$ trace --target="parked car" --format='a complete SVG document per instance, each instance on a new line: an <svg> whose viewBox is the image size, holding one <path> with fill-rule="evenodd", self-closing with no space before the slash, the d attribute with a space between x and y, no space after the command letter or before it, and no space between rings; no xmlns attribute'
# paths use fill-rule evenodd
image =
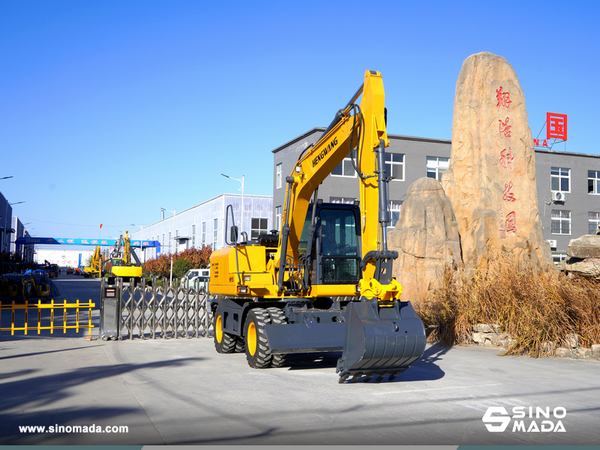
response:
<svg viewBox="0 0 600 450"><path fill-rule="evenodd" d="M184 280L188 280L190 287L193 287L196 282L200 282L200 289L204 291L204 292L208 292L208 286L210 279L210 269L190 269L183 278Z"/></svg>

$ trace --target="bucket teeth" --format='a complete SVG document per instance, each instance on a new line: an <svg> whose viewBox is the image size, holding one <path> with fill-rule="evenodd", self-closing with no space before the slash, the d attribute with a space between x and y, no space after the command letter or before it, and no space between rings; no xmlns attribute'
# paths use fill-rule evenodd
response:
<svg viewBox="0 0 600 450"><path fill-rule="evenodd" d="M363 375L360 371L359 373L354 374L351 380L350 379L350 383L354 383L358 381L362 376Z"/></svg>
<svg viewBox="0 0 600 450"><path fill-rule="evenodd" d="M375 383L378 383L382 381L388 376L388 381L394 381L396 377L400 375L402 371L399 372L387 373L366 373L362 372L352 373L346 373L340 376L339 381L340 384L344 383L349 380L349 383L356 383L364 376L363 382L368 383L374 380Z"/></svg>

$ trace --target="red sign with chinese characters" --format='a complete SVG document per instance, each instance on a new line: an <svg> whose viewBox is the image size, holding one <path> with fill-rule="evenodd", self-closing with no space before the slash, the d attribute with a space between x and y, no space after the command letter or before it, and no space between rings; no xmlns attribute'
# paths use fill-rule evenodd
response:
<svg viewBox="0 0 600 450"><path fill-rule="evenodd" d="M560 139L567 142L567 115L565 114L547 113L547 139Z"/></svg>

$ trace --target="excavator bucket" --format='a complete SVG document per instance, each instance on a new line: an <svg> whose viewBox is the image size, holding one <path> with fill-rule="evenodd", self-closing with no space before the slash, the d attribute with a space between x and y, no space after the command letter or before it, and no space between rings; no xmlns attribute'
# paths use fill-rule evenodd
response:
<svg viewBox="0 0 600 450"><path fill-rule="evenodd" d="M337 364L337 371L340 375L340 384L352 377L351 382L356 381L364 375L367 382L375 376L379 382L388 374L392 381L396 376L405 371L412 363L420 358L424 352L426 339L425 330L422 322L409 302L402 302L396 301L392 307L379 307L376 300L362 298L360 302L351 302L347 305L346 314L345 340L342 355Z"/></svg>

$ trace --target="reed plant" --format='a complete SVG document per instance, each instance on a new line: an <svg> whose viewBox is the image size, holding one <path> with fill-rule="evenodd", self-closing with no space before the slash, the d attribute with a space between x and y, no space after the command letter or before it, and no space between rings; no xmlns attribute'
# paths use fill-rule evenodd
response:
<svg viewBox="0 0 600 450"><path fill-rule="evenodd" d="M554 354L555 348L564 346L568 335L577 335L579 346L588 348L593 344L600 344L600 285L597 280L575 276L568 276L550 268L542 269L526 261L519 261L507 255L495 255L493 259L485 258L477 267L445 268L440 287L434 290L427 300L417 305L417 310L426 326L437 326L429 338L451 345L469 343L474 324L499 324L501 332L508 334L512 340L505 354L538 356Z"/></svg>

